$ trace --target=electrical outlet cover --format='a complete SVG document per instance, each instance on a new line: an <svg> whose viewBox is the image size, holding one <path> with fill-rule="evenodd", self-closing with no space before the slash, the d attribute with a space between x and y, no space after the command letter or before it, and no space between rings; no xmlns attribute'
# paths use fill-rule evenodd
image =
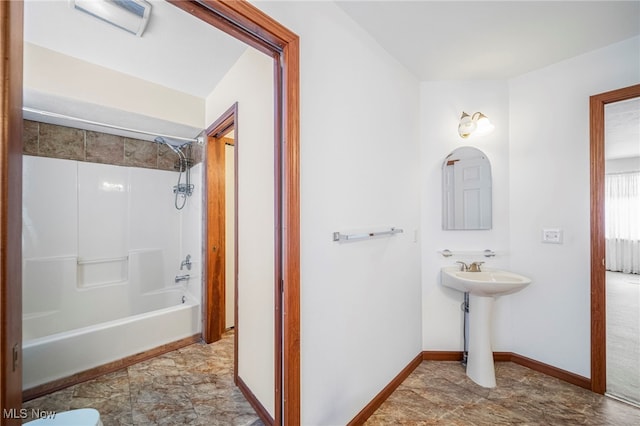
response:
<svg viewBox="0 0 640 426"><path fill-rule="evenodd" d="M558 244L562 244L563 240L563 233L561 229L555 228L546 228L542 230L542 243Z"/></svg>

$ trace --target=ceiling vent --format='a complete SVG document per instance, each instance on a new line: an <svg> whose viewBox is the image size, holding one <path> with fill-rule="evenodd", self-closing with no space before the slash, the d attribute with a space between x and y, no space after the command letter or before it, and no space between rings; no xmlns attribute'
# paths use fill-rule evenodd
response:
<svg viewBox="0 0 640 426"><path fill-rule="evenodd" d="M151 11L151 4L143 0L69 0L72 8L79 10L102 20L135 35L140 37L144 31L149 19Z"/></svg>

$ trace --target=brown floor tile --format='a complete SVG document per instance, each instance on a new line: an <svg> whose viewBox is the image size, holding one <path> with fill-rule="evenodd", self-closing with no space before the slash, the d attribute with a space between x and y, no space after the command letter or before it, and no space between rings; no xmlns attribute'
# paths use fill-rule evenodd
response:
<svg viewBox="0 0 640 426"><path fill-rule="evenodd" d="M365 425L462 425L466 426L503 425L605 425L631 426L640 425L640 409L591 392L513 363L496 363L497 388L489 389L479 386L466 377L463 366L456 362L444 362L424 361L394 392L367 421Z"/></svg>
<svg viewBox="0 0 640 426"><path fill-rule="evenodd" d="M485 389L470 380L459 363L423 361L365 423L370 426L409 425L483 426L488 425L549 425L640 426L640 409L580 388L513 363L496 363L497 388ZM211 345L195 344L104 376L25 403L24 407L60 412L75 408L93 407L99 410L105 426L170 425L227 425L264 426L233 382L233 333L228 333L221 341Z"/></svg>
<svg viewBox="0 0 640 426"><path fill-rule="evenodd" d="M129 367L25 403L23 407L60 412L72 409L90 407L97 409L105 426L188 425L248 425L263 426L253 409L233 382L233 332L226 334L221 341L210 345L195 344Z"/></svg>

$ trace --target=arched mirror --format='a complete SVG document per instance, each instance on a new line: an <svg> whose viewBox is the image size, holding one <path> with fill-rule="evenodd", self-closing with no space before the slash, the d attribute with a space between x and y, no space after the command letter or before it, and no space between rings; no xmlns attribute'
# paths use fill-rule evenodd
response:
<svg viewBox="0 0 640 426"><path fill-rule="evenodd" d="M442 167L443 197L443 230L481 230L492 229L492 189L491 166L487 156L479 149L472 147L461 147L456 149L446 157Z"/></svg>

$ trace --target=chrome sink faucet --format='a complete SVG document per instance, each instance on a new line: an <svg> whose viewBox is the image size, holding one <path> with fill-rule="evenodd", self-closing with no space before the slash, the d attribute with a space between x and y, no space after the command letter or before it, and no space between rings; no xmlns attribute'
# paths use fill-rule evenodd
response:
<svg viewBox="0 0 640 426"><path fill-rule="evenodd" d="M481 272L481 268L479 267L485 262L474 262L469 265L468 270L470 272Z"/></svg>
<svg viewBox="0 0 640 426"><path fill-rule="evenodd" d="M469 264L468 266L465 262L459 261L455 262L459 264L460 264L460 271L468 271L469 269Z"/></svg>
<svg viewBox="0 0 640 426"><path fill-rule="evenodd" d="M455 262L461 265L460 270L460 271L475 272L481 272L481 268L479 267L485 262L472 262L471 264L467 265L466 263L461 261L459 261Z"/></svg>

